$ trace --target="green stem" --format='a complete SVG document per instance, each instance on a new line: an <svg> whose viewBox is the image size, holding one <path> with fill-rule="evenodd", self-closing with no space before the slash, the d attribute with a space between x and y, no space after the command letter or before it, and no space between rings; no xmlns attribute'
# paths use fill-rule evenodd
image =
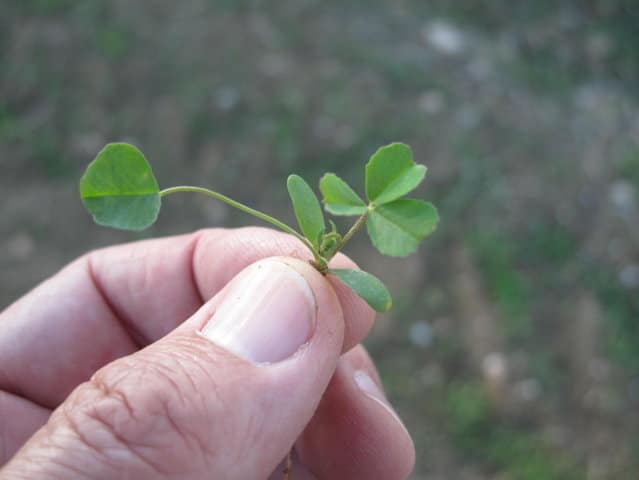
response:
<svg viewBox="0 0 639 480"><path fill-rule="evenodd" d="M280 221L264 213L247 206L215 191L201 187L191 186L176 186L160 190L160 196L165 196L173 193L182 192L189 192L200 193L221 201L233 207L258 218L273 225L281 230L294 236L305 244L311 251L316 261L321 261L321 258L314 248L310 241L301 235L291 227Z"/></svg>
<svg viewBox="0 0 639 480"><path fill-rule="evenodd" d="M350 228L342 238L340 242L337 246L333 251L331 255L327 260L329 260L348 243L353 236L358 232L365 223L368 217L369 211L369 210L362 214Z"/></svg>

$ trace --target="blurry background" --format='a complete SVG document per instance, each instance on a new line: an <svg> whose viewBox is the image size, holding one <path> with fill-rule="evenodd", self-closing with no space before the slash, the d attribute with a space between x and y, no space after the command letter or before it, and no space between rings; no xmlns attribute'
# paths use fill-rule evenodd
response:
<svg viewBox="0 0 639 480"><path fill-rule="evenodd" d="M163 186L190 182L211 187L293 222L284 184L286 175L296 171L315 184L323 171L333 170L363 190L362 165L379 145L400 140L412 145L416 160L429 165L428 179L416 194L436 203L443 221L417 255L404 260L383 259L362 238L347 249L362 265L385 280L396 297L396 309L380 318L368 342L393 401L414 436L419 457L414 479L636 479L639 459L639 10L636 0L508 1L388 0L189 1L3 0L0 6L0 308L75 257L92 248L140 237L96 227L80 205L76 184L84 168L106 141L125 140L137 144L149 157ZM247 225L255 221L208 199L185 195L168 198L157 226L145 236L184 233L207 225Z"/></svg>

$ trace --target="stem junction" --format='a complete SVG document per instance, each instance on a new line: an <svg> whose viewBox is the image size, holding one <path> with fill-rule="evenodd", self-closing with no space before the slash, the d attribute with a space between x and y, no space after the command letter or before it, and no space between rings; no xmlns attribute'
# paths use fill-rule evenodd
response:
<svg viewBox="0 0 639 480"><path fill-rule="evenodd" d="M343 248L353 236L365 223L373 206L369 205L368 210L361 215L350 228L343 237L339 237L339 241L335 245L322 255L308 239L286 224L269 215L236 201L220 193L206 188L194 186L175 186L161 190L159 193L161 197L171 194L181 192L185 192L200 193L221 201L239 210L251 215L272 225L287 233L292 235L302 242L312 253L314 258L313 265L320 273L325 274L328 270L328 264L335 254Z"/></svg>

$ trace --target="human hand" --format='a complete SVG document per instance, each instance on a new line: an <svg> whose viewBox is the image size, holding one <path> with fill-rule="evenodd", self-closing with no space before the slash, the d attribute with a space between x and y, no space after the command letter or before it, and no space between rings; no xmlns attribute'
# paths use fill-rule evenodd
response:
<svg viewBox="0 0 639 480"><path fill-rule="evenodd" d="M291 237L265 229L249 228L236 230L208 230L189 235L139 242L96 251L78 259L0 314L0 462L2 479L26 478L105 479L119 478L246 479L283 478L277 466L294 444L299 464L294 466L292 479L400 479L408 477L415 459L411 438L384 398L374 366L359 343L370 328L375 314L362 300L333 278L322 276L305 261L306 250ZM335 266L353 268L352 262L340 254L334 261Z"/></svg>

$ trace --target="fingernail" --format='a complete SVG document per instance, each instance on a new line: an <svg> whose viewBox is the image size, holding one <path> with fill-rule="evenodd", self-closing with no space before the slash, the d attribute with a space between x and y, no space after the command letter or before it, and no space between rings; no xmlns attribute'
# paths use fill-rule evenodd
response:
<svg viewBox="0 0 639 480"><path fill-rule="evenodd" d="M385 394L373 379L363 370L358 370L354 372L354 380L359 389L368 397L376 402L384 408L401 426L406 431L407 431L403 423L386 398Z"/></svg>
<svg viewBox="0 0 639 480"><path fill-rule="evenodd" d="M300 349L311 337L314 329L316 313L316 305L313 293L305 278L293 268L278 260L268 259L256 263L247 268L231 281L222 294L223 298L212 317L202 330L202 335L238 356L256 364L277 362L288 358Z"/></svg>

